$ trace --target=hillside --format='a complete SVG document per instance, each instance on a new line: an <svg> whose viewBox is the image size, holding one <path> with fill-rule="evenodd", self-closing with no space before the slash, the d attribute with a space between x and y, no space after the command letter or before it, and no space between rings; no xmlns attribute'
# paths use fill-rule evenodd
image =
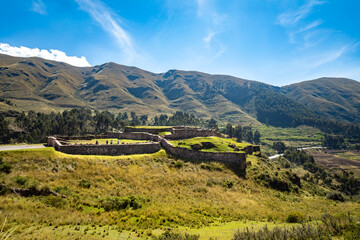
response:
<svg viewBox="0 0 360 240"><path fill-rule="evenodd" d="M4 222L6 215L5 231L17 228L12 235L13 239L78 239L121 239L129 237L131 239L144 239L160 233L169 228L176 232L183 231L200 233L201 239L217 238L222 239L230 239L238 228L249 227L250 231L265 225L283 227L289 214L295 212L305 220L314 219L319 223L323 220L322 215L330 213L334 215L350 212L356 217L359 213L359 203L349 200L352 196L346 196L346 202L329 200L324 196L340 184L334 179L331 187L314 174L286 160L273 161L252 155L247 158L248 164L246 178L241 178L226 165L215 162L186 161L177 159L168 155L162 150L154 154L123 156L89 156L69 155L58 152L51 148L11 151L0 152L1 165L10 166L10 173L1 173L0 178L0 200L1 208L0 223ZM17 189L18 195L11 192L7 187ZM20 189L29 189L30 195ZM224 234L223 227L230 226Z"/></svg>
<svg viewBox="0 0 360 240"><path fill-rule="evenodd" d="M276 126L288 127L302 124L301 118L330 118L340 121L359 122L359 101L356 94L360 92L360 83L347 79L323 79L295 84L281 88L259 82L247 80L225 75L213 75L192 71L170 70L166 73L156 74L134 67L130 67L112 63L106 63L98 66L81 68L58 62L51 61L39 58L17 58L4 55L0 55L0 97L9 100L17 106L11 106L1 103L0 110L33 110L46 112L62 110L77 107L87 107L92 109L107 110L114 112L136 112L152 116L162 113L173 113L178 110L193 113L198 117L207 118L215 118L221 121L256 125L260 122Z"/></svg>
<svg viewBox="0 0 360 240"><path fill-rule="evenodd" d="M286 94L286 96L290 97L295 100L302 103L311 109L327 117L340 121L345 121L357 123L360 123L360 82L349 79L341 78L321 78L316 80L306 81L289 85L281 88L281 91Z"/></svg>

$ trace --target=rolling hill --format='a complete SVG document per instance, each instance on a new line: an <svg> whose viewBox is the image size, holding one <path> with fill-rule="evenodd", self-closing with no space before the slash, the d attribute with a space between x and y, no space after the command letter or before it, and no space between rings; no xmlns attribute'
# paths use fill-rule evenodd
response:
<svg viewBox="0 0 360 240"><path fill-rule="evenodd" d="M352 80L322 79L295 84L280 88L259 82L247 80L225 75L214 75L193 71L170 70L165 73L157 74L134 67L130 67L113 63L107 63L91 67L76 67L63 63L37 58L18 58L0 54L0 97L10 100L17 106L13 107L1 103L0 110L12 109L28 111L33 110L46 112L55 111L77 107L87 107L92 109L107 110L114 112L134 111L143 114L153 115L163 113L173 113L178 110L189 112L199 117L208 118L213 117L221 121L229 121L235 123L257 124L261 122L277 126L290 126L296 119L304 117L324 117L342 121L356 122L359 115L359 107L357 95L360 91L360 83Z"/></svg>
<svg viewBox="0 0 360 240"><path fill-rule="evenodd" d="M297 101L302 103L311 109L327 117L340 121L345 121L357 123L360 123L360 83L351 79L341 78L321 78L316 80L306 81L286 86L281 88L282 92L287 96Z"/></svg>

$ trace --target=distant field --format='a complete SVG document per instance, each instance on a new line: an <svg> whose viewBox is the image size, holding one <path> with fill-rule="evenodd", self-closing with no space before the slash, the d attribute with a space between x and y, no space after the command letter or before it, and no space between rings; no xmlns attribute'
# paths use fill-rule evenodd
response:
<svg viewBox="0 0 360 240"><path fill-rule="evenodd" d="M137 143L142 142L149 142L146 140L141 140L123 139L110 138L108 139L101 139L83 140L70 140L69 142L73 143L82 144L96 144L96 142L97 140L99 144L106 144L106 142L107 140L109 145L110 144L112 139L113 143L114 144L118 144L118 140L119 140L119 144Z"/></svg>
<svg viewBox="0 0 360 240"><path fill-rule="evenodd" d="M316 162L325 166L328 168L337 169L342 169L346 170L353 171L357 177L360 177L360 153L359 151L337 150L317 150L311 149L306 151L313 156Z"/></svg>
<svg viewBox="0 0 360 240"><path fill-rule="evenodd" d="M321 141L322 135L321 131L315 128L306 126L301 126L294 128L286 128L276 127L265 125L260 126L255 126L254 129L258 130L261 134L261 141L262 145L261 147L262 151L268 155L272 155L277 154L275 150L271 148L272 144L276 141L280 141L285 142L286 146L301 147L317 146L321 145Z"/></svg>
<svg viewBox="0 0 360 240"><path fill-rule="evenodd" d="M313 145L320 144L322 135L321 131L315 128L306 126L301 126L294 128L283 128L263 125L258 127L253 127L261 133L261 140L265 142L282 141L286 142L290 146L296 145L296 147Z"/></svg>
<svg viewBox="0 0 360 240"><path fill-rule="evenodd" d="M197 144L204 142L208 142L212 143L216 146L215 147L208 149L201 149L201 151L208 152L237 152L239 151L234 151L234 148L230 147L229 145L237 146L240 150L247 146L251 145L252 144L244 143L239 143L237 142L233 139L222 138L216 137L195 137L195 138L179 140L170 141L174 146L192 149L190 145Z"/></svg>

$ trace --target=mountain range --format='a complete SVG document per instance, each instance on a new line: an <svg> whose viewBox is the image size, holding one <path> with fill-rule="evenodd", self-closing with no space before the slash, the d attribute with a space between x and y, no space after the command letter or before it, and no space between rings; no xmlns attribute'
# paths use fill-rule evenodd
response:
<svg viewBox="0 0 360 240"><path fill-rule="evenodd" d="M199 117L210 118L237 123L250 124L267 123L278 126L285 126L299 118L323 118L349 123L360 123L360 83L354 80L343 78L323 78L297 83L282 87L275 86L225 75L214 75L193 71L170 70L165 73L154 73L137 68L116 64L111 62L91 67L76 67L63 63L33 57L29 58L21 58L0 54L0 97L9 100L14 104L10 106L4 102L0 102L0 110L20 110L25 111L32 110L45 112L56 111L78 107L87 107L92 109L107 110L115 113L135 111L139 114L146 114L153 115L163 113L173 113L178 110L189 112Z"/></svg>

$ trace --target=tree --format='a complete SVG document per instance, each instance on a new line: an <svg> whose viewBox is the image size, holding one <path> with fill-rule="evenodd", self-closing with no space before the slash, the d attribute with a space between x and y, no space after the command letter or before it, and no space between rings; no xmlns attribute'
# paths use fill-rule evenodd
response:
<svg viewBox="0 0 360 240"><path fill-rule="evenodd" d="M259 144L260 143L260 139L261 135L259 131L257 130L256 130L253 136L254 136L253 139L255 144Z"/></svg>
<svg viewBox="0 0 360 240"><path fill-rule="evenodd" d="M0 138L2 139L0 139L2 143L8 143L10 139L9 138L9 133L8 124L9 124L7 120L5 118L3 114L1 114L0 117Z"/></svg>
<svg viewBox="0 0 360 240"><path fill-rule="evenodd" d="M238 142L241 142L243 138L242 126L241 125L237 125L234 127L233 134L235 138L236 138Z"/></svg>
<svg viewBox="0 0 360 240"><path fill-rule="evenodd" d="M278 141L274 142L273 141L273 145L272 148L274 149L279 153L283 153L286 149L288 147L286 147L284 142Z"/></svg>
<svg viewBox="0 0 360 240"><path fill-rule="evenodd" d="M233 137L233 127L231 123L228 123L225 128L225 134L227 134L230 138Z"/></svg>
<svg viewBox="0 0 360 240"><path fill-rule="evenodd" d="M343 136L333 135L325 134L323 138L322 139L322 145L330 149L339 149L346 148L346 146L345 141Z"/></svg>
<svg viewBox="0 0 360 240"><path fill-rule="evenodd" d="M141 114L140 119L142 125L146 125L146 123L148 120L148 115L142 115Z"/></svg>

